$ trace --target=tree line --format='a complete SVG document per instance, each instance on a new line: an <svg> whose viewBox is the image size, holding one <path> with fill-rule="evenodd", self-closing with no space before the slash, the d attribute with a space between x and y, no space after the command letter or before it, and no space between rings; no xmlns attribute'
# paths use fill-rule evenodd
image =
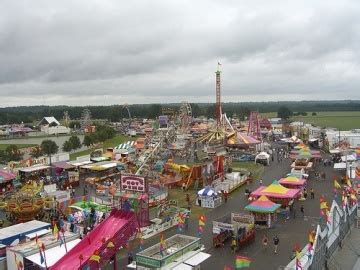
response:
<svg viewBox="0 0 360 270"><path fill-rule="evenodd" d="M106 119L113 122L117 122L125 118L129 117L127 108L121 105L113 105L111 106L89 106L85 107L75 106L27 106L0 108L0 125L18 123L35 123L46 116L53 116L59 120L63 118L64 111L68 111L71 119L80 119L84 109L87 108L91 111L92 118L97 119ZM236 115L241 118L246 117L250 111L257 111L261 113L272 112L276 112L282 107L287 107L292 111L300 113L305 112L334 111L360 111L360 101L311 101L287 102L251 102L229 103L222 103L222 110L229 116ZM128 106L132 117L141 118L154 118L162 114L162 107L172 108L177 111L181 104L136 104ZM193 117L205 116L208 117L214 117L215 108L215 104L211 103L191 103Z"/></svg>

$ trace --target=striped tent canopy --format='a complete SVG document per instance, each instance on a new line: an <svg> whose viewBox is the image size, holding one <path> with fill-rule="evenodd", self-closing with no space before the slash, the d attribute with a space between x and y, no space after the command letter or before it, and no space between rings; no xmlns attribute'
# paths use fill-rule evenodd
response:
<svg viewBox="0 0 360 270"><path fill-rule="evenodd" d="M198 195L203 196L211 196L215 194L215 190L212 187L208 186L204 188L199 191L198 190Z"/></svg>
<svg viewBox="0 0 360 270"><path fill-rule="evenodd" d="M128 149L134 147L135 141L129 141L125 142L113 148L116 149Z"/></svg>
<svg viewBox="0 0 360 270"><path fill-rule="evenodd" d="M316 150L311 150L307 148L302 148L304 149L296 150L292 150L290 153L290 157L293 159L298 159L305 158L303 159L314 158L320 158L321 156L321 155L320 151Z"/></svg>
<svg viewBox="0 0 360 270"><path fill-rule="evenodd" d="M265 213L274 213L275 211L281 207L281 205L279 204L277 204L268 199L266 196L262 195L255 201L245 207L245 210L252 212Z"/></svg>
<svg viewBox="0 0 360 270"><path fill-rule="evenodd" d="M307 179L299 178L300 177L289 175L291 176L286 176L285 178L281 178L279 182L281 184L290 185L299 186L303 186L305 184L306 180Z"/></svg>
<svg viewBox="0 0 360 270"><path fill-rule="evenodd" d="M265 186L261 186L253 192L251 194L252 198L254 195L255 197L264 195L270 198L285 198L289 199L294 198L300 193L300 189L289 189L283 186L277 181L275 180L272 184L266 187Z"/></svg>

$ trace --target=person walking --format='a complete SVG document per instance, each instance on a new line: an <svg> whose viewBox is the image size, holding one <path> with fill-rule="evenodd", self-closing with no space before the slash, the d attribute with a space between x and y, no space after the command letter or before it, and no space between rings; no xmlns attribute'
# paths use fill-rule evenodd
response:
<svg viewBox="0 0 360 270"><path fill-rule="evenodd" d="M224 191L224 200L226 204L228 200L228 192L226 191Z"/></svg>
<svg viewBox="0 0 360 270"><path fill-rule="evenodd" d="M301 204L300 211L302 215L303 218L304 216L304 206L302 205Z"/></svg>
<svg viewBox="0 0 360 270"><path fill-rule="evenodd" d="M262 241L262 243L265 249L266 247L267 249L268 243L268 239L266 235L264 234Z"/></svg>
<svg viewBox="0 0 360 270"><path fill-rule="evenodd" d="M276 234L273 239L274 247L274 253L277 253L278 246L280 241L279 240L278 236Z"/></svg>
<svg viewBox="0 0 360 270"><path fill-rule="evenodd" d="M304 188L303 194L304 196L305 201L307 198L307 190L308 189Z"/></svg>
<svg viewBox="0 0 360 270"><path fill-rule="evenodd" d="M311 196L311 200L312 199L316 198L314 196L314 190L312 187L310 191Z"/></svg>
<svg viewBox="0 0 360 270"><path fill-rule="evenodd" d="M236 252L237 247L237 243L235 237L232 238L231 247L233 254Z"/></svg>
<svg viewBox="0 0 360 270"><path fill-rule="evenodd" d="M259 184L261 187L263 183L263 181L260 177Z"/></svg>

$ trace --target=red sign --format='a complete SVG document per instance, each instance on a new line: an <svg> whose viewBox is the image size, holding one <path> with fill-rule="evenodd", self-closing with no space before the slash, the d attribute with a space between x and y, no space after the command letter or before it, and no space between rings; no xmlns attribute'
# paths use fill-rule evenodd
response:
<svg viewBox="0 0 360 270"><path fill-rule="evenodd" d="M136 175L121 175L121 190L124 191L144 192L146 192L146 182L144 177Z"/></svg>

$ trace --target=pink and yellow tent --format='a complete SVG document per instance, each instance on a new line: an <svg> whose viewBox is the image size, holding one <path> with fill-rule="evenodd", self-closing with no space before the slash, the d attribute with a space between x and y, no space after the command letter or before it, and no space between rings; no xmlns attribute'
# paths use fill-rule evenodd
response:
<svg viewBox="0 0 360 270"><path fill-rule="evenodd" d="M281 207L281 204L278 204L273 202L266 197L267 196L262 195L255 201L251 203L245 207L245 210L252 212L261 213L274 213L277 209Z"/></svg>
<svg viewBox="0 0 360 270"><path fill-rule="evenodd" d="M296 197L297 197L300 192L300 189L289 189L283 186L277 181L275 180L272 184L266 187L267 186L261 186L257 189L251 193L251 197L259 197L263 195L264 195L270 198L283 199L292 199Z"/></svg>
<svg viewBox="0 0 360 270"><path fill-rule="evenodd" d="M306 181L306 179L300 178L296 176L290 175L288 176L280 179L279 182L282 185L290 186L301 187L305 185Z"/></svg>

